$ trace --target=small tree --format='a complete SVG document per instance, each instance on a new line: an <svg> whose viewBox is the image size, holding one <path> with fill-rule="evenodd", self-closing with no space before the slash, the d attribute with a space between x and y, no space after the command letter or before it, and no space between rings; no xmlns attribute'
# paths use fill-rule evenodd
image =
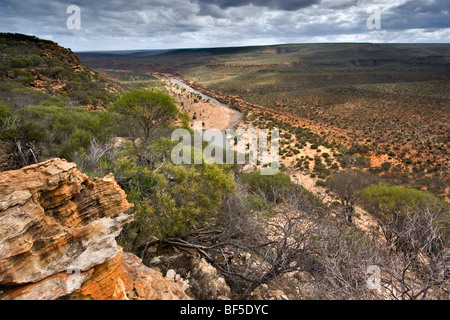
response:
<svg viewBox="0 0 450 320"><path fill-rule="evenodd" d="M336 194L339 198L344 208L345 213L348 223L353 223L354 204L357 198L357 191L362 189L376 182L374 176L367 172L354 170L348 170L335 173L329 178L326 184L330 190Z"/></svg>
<svg viewBox="0 0 450 320"><path fill-rule="evenodd" d="M410 208L417 208L417 210L425 210L425 208L432 205L432 209L437 209L446 206L445 201L439 199L430 193L412 188L386 185L373 185L363 189L358 193L362 204L365 209L375 217L382 231L387 244L393 247L401 245L399 236L405 227Z"/></svg>
<svg viewBox="0 0 450 320"><path fill-rule="evenodd" d="M387 274L382 281L385 287L394 299L410 300L427 299L448 299L450 292L449 288L450 278L450 239L448 235L450 228L450 213L448 205L438 205L434 202L428 202L424 206L406 207L402 225L396 231L395 236L396 240L395 247L390 247L391 253L383 266Z"/></svg>
<svg viewBox="0 0 450 320"><path fill-rule="evenodd" d="M130 138L142 138L141 145L146 146L150 141L156 130L176 119L178 114L178 110L172 98L167 94L161 91L152 91L144 89L136 89L121 95L117 102L113 103L109 110L123 115Z"/></svg>

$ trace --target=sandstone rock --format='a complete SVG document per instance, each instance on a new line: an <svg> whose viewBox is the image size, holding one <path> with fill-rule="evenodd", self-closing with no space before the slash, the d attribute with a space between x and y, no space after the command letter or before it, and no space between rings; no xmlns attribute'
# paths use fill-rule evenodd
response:
<svg viewBox="0 0 450 320"><path fill-rule="evenodd" d="M122 265L123 255L122 250L116 256L102 264L94 267L92 276L77 290L70 295L69 299L78 300L78 299L83 300L87 299L94 300L128 300L127 293L133 289L133 282L125 272Z"/></svg>
<svg viewBox="0 0 450 320"><path fill-rule="evenodd" d="M152 263L164 270L171 276L176 273L185 279L189 281L189 287L187 291L188 294L196 299L203 300L219 300L231 299L231 291L224 278L218 273L216 269L203 258L198 258L184 253L171 256L162 256L152 259L151 266L153 267ZM170 269L174 269L173 273Z"/></svg>
<svg viewBox="0 0 450 320"><path fill-rule="evenodd" d="M166 273L166 277L170 279L175 280L176 273L173 269L169 269Z"/></svg>
<svg viewBox="0 0 450 320"><path fill-rule="evenodd" d="M190 300L191 298L184 292L187 288L186 284L181 281L178 284L171 279L163 276L163 274L142 264L141 259L130 253L124 253L123 262L123 267L126 273L133 281L133 289L127 292L129 299L140 300Z"/></svg>
<svg viewBox="0 0 450 320"><path fill-rule="evenodd" d="M80 288L83 283L89 278L92 273L92 270L88 270L90 271L72 274L68 273L57 273L36 283L33 283L16 288L10 289L6 288L6 290L1 297L2 300L53 300L69 294L75 290Z"/></svg>
<svg viewBox="0 0 450 320"><path fill-rule="evenodd" d="M165 277L159 272L143 265L141 259L130 253L121 253L114 258L101 265L94 267L94 274L84 283L80 289L72 293L68 298L78 300L84 299L105 300L190 300L190 297L184 292L188 287L185 281L174 282L173 279Z"/></svg>
<svg viewBox="0 0 450 320"><path fill-rule="evenodd" d="M97 178L92 181L75 168L75 164L59 159L53 159L48 161L17 170L0 173L0 299L25 299L29 300L66 299L120 300L137 299L191 299L184 291L188 288L188 282L175 273L169 278L165 277L158 271L144 266L139 258L129 253L125 253L115 240L123 225L133 218L129 215L123 213L133 206L127 202L125 193L117 184L111 174L101 179Z"/></svg>
<svg viewBox="0 0 450 320"><path fill-rule="evenodd" d="M45 162L15 170L0 173L0 289L5 292L0 298L5 299L55 299L66 295L78 289L91 275L94 267L102 264L121 253L121 249L117 246L115 238L120 232L123 225L133 218L129 215L123 213L133 206L127 202L125 193L117 184L112 175L92 181L76 169L74 164L61 159L53 159ZM67 274L69 267L79 271L74 274Z"/></svg>

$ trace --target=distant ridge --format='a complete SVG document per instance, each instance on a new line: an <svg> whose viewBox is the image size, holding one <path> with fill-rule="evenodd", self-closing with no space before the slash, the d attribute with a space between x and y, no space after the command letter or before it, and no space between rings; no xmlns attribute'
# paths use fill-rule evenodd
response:
<svg viewBox="0 0 450 320"><path fill-rule="evenodd" d="M174 50L170 49L164 50L154 50L148 49L150 50L143 49L145 50L115 50L101 51L103 50L95 51L80 51L75 53L80 54L91 54L118 55L128 55L137 57L138 56L149 56L166 53Z"/></svg>

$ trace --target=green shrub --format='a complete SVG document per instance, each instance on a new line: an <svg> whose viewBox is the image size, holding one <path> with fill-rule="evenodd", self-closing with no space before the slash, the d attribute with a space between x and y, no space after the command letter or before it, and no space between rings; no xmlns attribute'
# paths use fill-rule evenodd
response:
<svg viewBox="0 0 450 320"><path fill-rule="evenodd" d="M424 191L420 191L414 188L386 185L373 185L363 189L359 192L359 196L362 201L364 206L370 213L383 215L386 218L391 219L393 213L405 213L408 209L415 208L423 208L428 205L439 206L447 206L444 200L438 198L429 192Z"/></svg>
<svg viewBox="0 0 450 320"><path fill-rule="evenodd" d="M31 83L33 80L34 82L34 77L29 73L20 69L15 69L14 72L14 79L18 82L24 85Z"/></svg>
<svg viewBox="0 0 450 320"><path fill-rule="evenodd" d="M144 242L152 235L161 239L171 237L181 236L189 230L210 219L217 214L225 195L233 193L235 188L233 176L225 167L214 164L204 164L196 166L176 166L169 163L162 166L158 171L150 170L146 167L137 165L127 151L114 161L112 169L117 180L127 193L129 201L135 204L133 211L136 220L124 229L128 235L135 234L135 245Z"/></svg>
<svg viewBox="0 0 450 320"><path fill-rule="evenodd" d="M13 57L10 61L10 66L13 68L24 68L33 64L33 63L31 59L27 57Z"/></svg>
<svg viewBox="0 0 450 320"><path fill-rule="evenodd" d="M93 135L85 130L83 129L78 128L70 135L69 142L70 148L77 150L81 148L84 149L88 147L93 137Z"/></svg>
<svg viewBox="0 0 450 320"><path fill-rule="evenodd" d="M243 173L241 176L241 180L248 185L252 191L263 196L267 201L274 202L279 202L284 200L291 194L294 189L296 185L291 181L290 176L284 173L279 171L274 175L261 175L261 171L255 171L250 173Z"/></svg>
<svg viewBox="0 0 450 320"><path fill-rule="evenodd" d="M7 140L11 139L16 136L17 136L17 125L16 120L11 111L11 109L9 105L0 101L0 139L4 139Z"/></svg>
<svg viewBox="0 0 450 320"><path fill-rule="evenodd" d="M89 111L83 108L77 107L62 107L49 102L47 105L39 106L29 106L18 110L17 114L22 124L18 129L20 138L26 141L33 141L41 144L45 146L46 155L50 156L63 157L69 160L71 159L71 154L81 148L87 148L94 137L100 142L108 141L112 136L115 130L114 124L117 117L113 114L101 111Z"/></svg>
<svg viewBox="0 0 450 320"><path fill-rule="evenodd" d="M25 139L29 141L42 142L46 142L49 135L49 133L48 128L46 124L42 122L30 120L26 120L28 121L24 121L20 129L22 136L26 138Z"/></svg>
<svg viewBox="0 0 450 320"><path fill-rule="evenodd" d="M42 59L39 55L34 54L30 56L29 55L30 62L31 60L31 65L33 66L37 66L41 63Z"/></svg>

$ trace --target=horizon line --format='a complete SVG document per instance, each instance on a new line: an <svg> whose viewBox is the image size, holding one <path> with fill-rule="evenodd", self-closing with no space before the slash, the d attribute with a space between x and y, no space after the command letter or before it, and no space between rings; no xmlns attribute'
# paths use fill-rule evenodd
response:
<svg viewBox="0 0 450 320"><path fill-rule="evenodd" d="M238 48L268 47L272 47L290 45L312 45L347 44L359 44L382 45L450 45L450 42L369 42L361 41L362 42L353 41L355 42L348 41L344 42L301 42L269 44L255 45L222 46L202 47L159 48L155 49L126 49L84 50L77 50L72 52L77 53L93 53L116 52L134 52L143 51L141 52L150 51L165 51L188 50L194 50L215 49Z"/></svg>

